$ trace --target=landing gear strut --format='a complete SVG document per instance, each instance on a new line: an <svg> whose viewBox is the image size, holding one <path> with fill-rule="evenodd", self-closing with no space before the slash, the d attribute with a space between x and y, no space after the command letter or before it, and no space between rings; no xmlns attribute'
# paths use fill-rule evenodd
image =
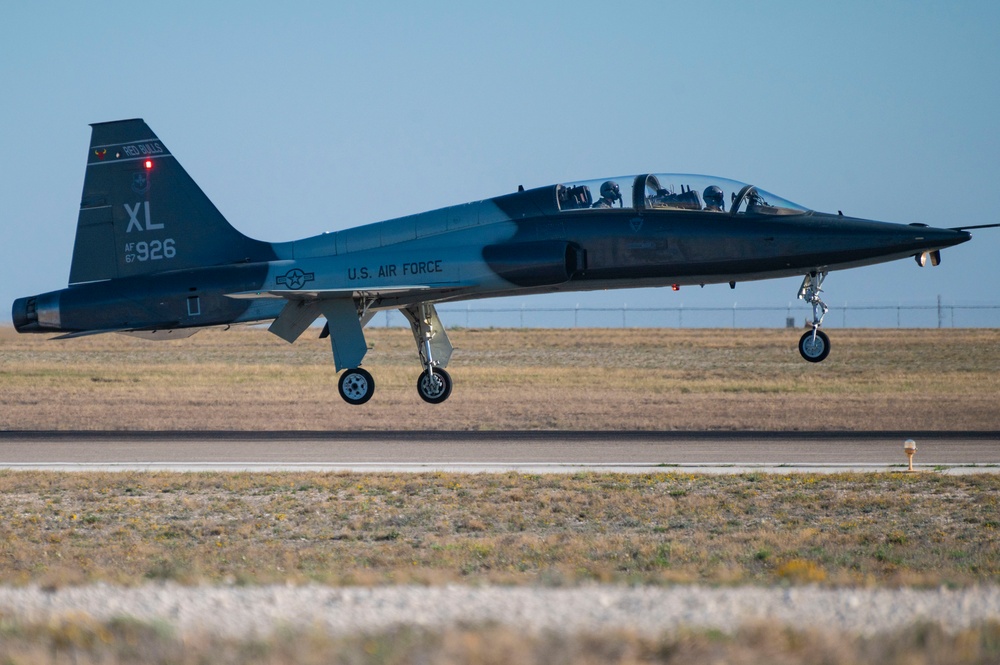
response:
<svg viewBox="0 0 1000 665"><path fill-rule="evenodd" d="M425 401L432 404L438 404L446 400L452 392L452 379L444 368L449 361L453 348L433 305L429 303L420 303L400 310L410 322L421 363L424 369L417 381L418 395Z"/></svg>
<svg viewBox="0 0 1000 665"><path fill-rule="evenodd" d="M829 309L819 296L822 291L821 287L828 273L824 272L813 272L806 275L799 290L798 297L812 305L813 311L813 319L811 323L811 330L806 332L799 340L799 352L806 361L817 363L823 361L830 353L830 341L828 336L819 329L825 316Z"/></svg>

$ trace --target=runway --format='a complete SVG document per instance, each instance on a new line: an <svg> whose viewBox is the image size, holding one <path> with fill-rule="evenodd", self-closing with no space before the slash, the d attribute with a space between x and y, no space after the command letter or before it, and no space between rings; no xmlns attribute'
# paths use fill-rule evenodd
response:
<svg viewBox="0 0 1000 665"><path fill-rule="evenodd" d="M1000 431L942 432L665 432L634 431L602 432L562 431L471 432L365 431L361 432L289 431L265 432L212 431L186 432L0 431L0 468L93 471L117 470L224 471L493 472L547 473L588 471L640 473L675 470L710 473L733 473L753 470L783 472L898 471L907 466L902 443L911 438L918 442L914 468L949 473L1000 472Z"/></svg>

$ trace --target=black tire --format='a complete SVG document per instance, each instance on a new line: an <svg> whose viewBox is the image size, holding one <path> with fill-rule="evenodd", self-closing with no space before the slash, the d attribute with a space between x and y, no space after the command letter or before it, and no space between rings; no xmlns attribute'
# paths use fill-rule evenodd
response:
<svg viewBox="0 0 1000 665"><path fill-rule="evenodd" d="M828 336L822 331L816 330L814 339L814 331L810 330L801 337L798 345L801 356L807 361L817 363L826 359L830 352L830 341Z"/></svg>
<svg viewBox="0 0 1000 665"><path fill-rule="evenodd" d="M423 371L417 381L417 387L418 393L423 400L432 404L438 404L445 401L451 395L453 384L450 376L444 369L435 369L433 373L433 381L428 370Z"/></svg>
<svg viewBox="0 0 1000 665"><path fill-rule="evenodd" d="M370 400L374 393L375 385L372 375L362 368L347 369L341 376L338 386L341 397L348 403L354 405L363 404Z"/></svg>

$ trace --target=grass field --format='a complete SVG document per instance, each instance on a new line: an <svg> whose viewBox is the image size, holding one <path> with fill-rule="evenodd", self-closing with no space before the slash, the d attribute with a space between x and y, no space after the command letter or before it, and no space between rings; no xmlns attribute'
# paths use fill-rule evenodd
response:
<svg viewBox="0 0 1000 665"><path fill-rule="evenodd" d="M52 587L99 582L132 585L168 580L186 584L500 584L558 586L590 583L961 587L1000 584L1000 477L993 475L884 474L699 476L684 474L540 476L517 474L295 474L57 473L0 471L0 584ZM363 407L349 407L338 397L328 343L310 333L292 346L257 328L203 332L188 340L154 343L109 334L61 342L0 331L0 430L349 430L353 429L570 430L1000 430L1000 330L836 330L831 358L818 366L802 362L795 348L800 330L453 330L455 394L441 406L423 404L413 387L419 370L408 330L371 329L366 364L379 385L374 399ZM267 640L182 639L165 627L122 619L103 624L81 615L40 626L0 615L0 662L479 663L887 663L992 663L1000 656L1000 626L991 623L953 635L926 624L876 639L764 624L726 633L693 630L651 640L627 634L524 636L501 626L471 626L430 633L411 630L340 638L292 629Z"/></svg>
<svg viewBox="0 0 1000 665"><path fill-rule="evenodd" d="M798 330L574 329L570 330L470 329L450 331L456 350L449 369L456 383L453 395L444 405L427 405L418 398L414 385L420 370L409 330L374 328L366 332L371 347L364 366L374 374L378 390L372 401L361 407L348 406L338 396L329 343L310 332L292 346L261 329L209 330L183 341L150 342L113 334L61 341L19 334L8 328L0 331L0 429L183 430L307 430L404 429L501 430L509 429L634 430L706 429L711 430L1000 430L1000 330L835 330L831 357L820 365L803 362L796 351Z"/></svg>
<svg viewBox="0 0 1000 665"><path fill-rule="evenodd" d="M593 583L652 584L879 586L994 585L1000 583L1000 477L891 474L694 476L688 474L541 476L514 474L237 474L0 472L0 585L38 584L44 589L98 581L126 586L168 580L186 584L320 583L325 584L501 584L557 586ZM652 639L621 631L583 635L525 634L503 626L466 625L437 630L404 629L339 637L296 625L265 639L176 635L170 627L122 618L101 623L82 613L39 624L0 614L0 662L147 663L464 663L472 665L516 663L831 663L995 663L1000 655L1000 623L985 623L955 633L924 623L872 637L830 632L821 626L745 625L729 630L679 630Z"/></svg>
<svg viewBox="0 0 1000 665"><path fill-rule="evenodd" d="M0 471L0 584L57 586L98 581L132 585L155 579L191 583L462 584L573 585L592 582L626 584L820 584L834 586L959 586L1000 583L1000 476L916 474L777 475L607 474L552 475L494 474L213 473L61 473Z"/></svg>
<svg viewBox="0 0 1000 665"><path fill-rule="evenodd" d="M339 665L422 665L427 663L481 665L701 665L705 663L738 663L742 665L934 665L994 665L1000 658L1000 624L990 624L950 634L933 625L917 625L889 636L860 637L814 627L799 629L768 623L742 628L730 635L716 631L683 631L653 639L622 633L584 635L570 638L558 634L527 635L501 626L461 627L444 631L401 630L336 638L318 631L290 628L268 640L254 639L236 640L210 636L192 639L174 635L165 627L124 619L103 623L81 616L39 626L0 617L0 656L4 663L72 663L76 665L116 663L244 665L334 664Z"/></svg>

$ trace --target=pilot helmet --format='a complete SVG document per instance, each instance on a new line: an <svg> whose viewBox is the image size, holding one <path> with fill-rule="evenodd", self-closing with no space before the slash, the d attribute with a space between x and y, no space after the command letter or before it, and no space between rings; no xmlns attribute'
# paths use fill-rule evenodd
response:
<svg viewBox="0 0 1000 665"><path fill-rule="evenodd" d="M602 197L611 200L620 200L621 196L619 186L615 181L606 181L601 185L600 192Z"/></svg>
<svg viewBox="0 0 1000 665"><path fill-rule="evenodd" d="M717 207L722 208L724 200L723 191L717 186L713 185L708 187L704 190L703 197L706 204Z"/></svg>

